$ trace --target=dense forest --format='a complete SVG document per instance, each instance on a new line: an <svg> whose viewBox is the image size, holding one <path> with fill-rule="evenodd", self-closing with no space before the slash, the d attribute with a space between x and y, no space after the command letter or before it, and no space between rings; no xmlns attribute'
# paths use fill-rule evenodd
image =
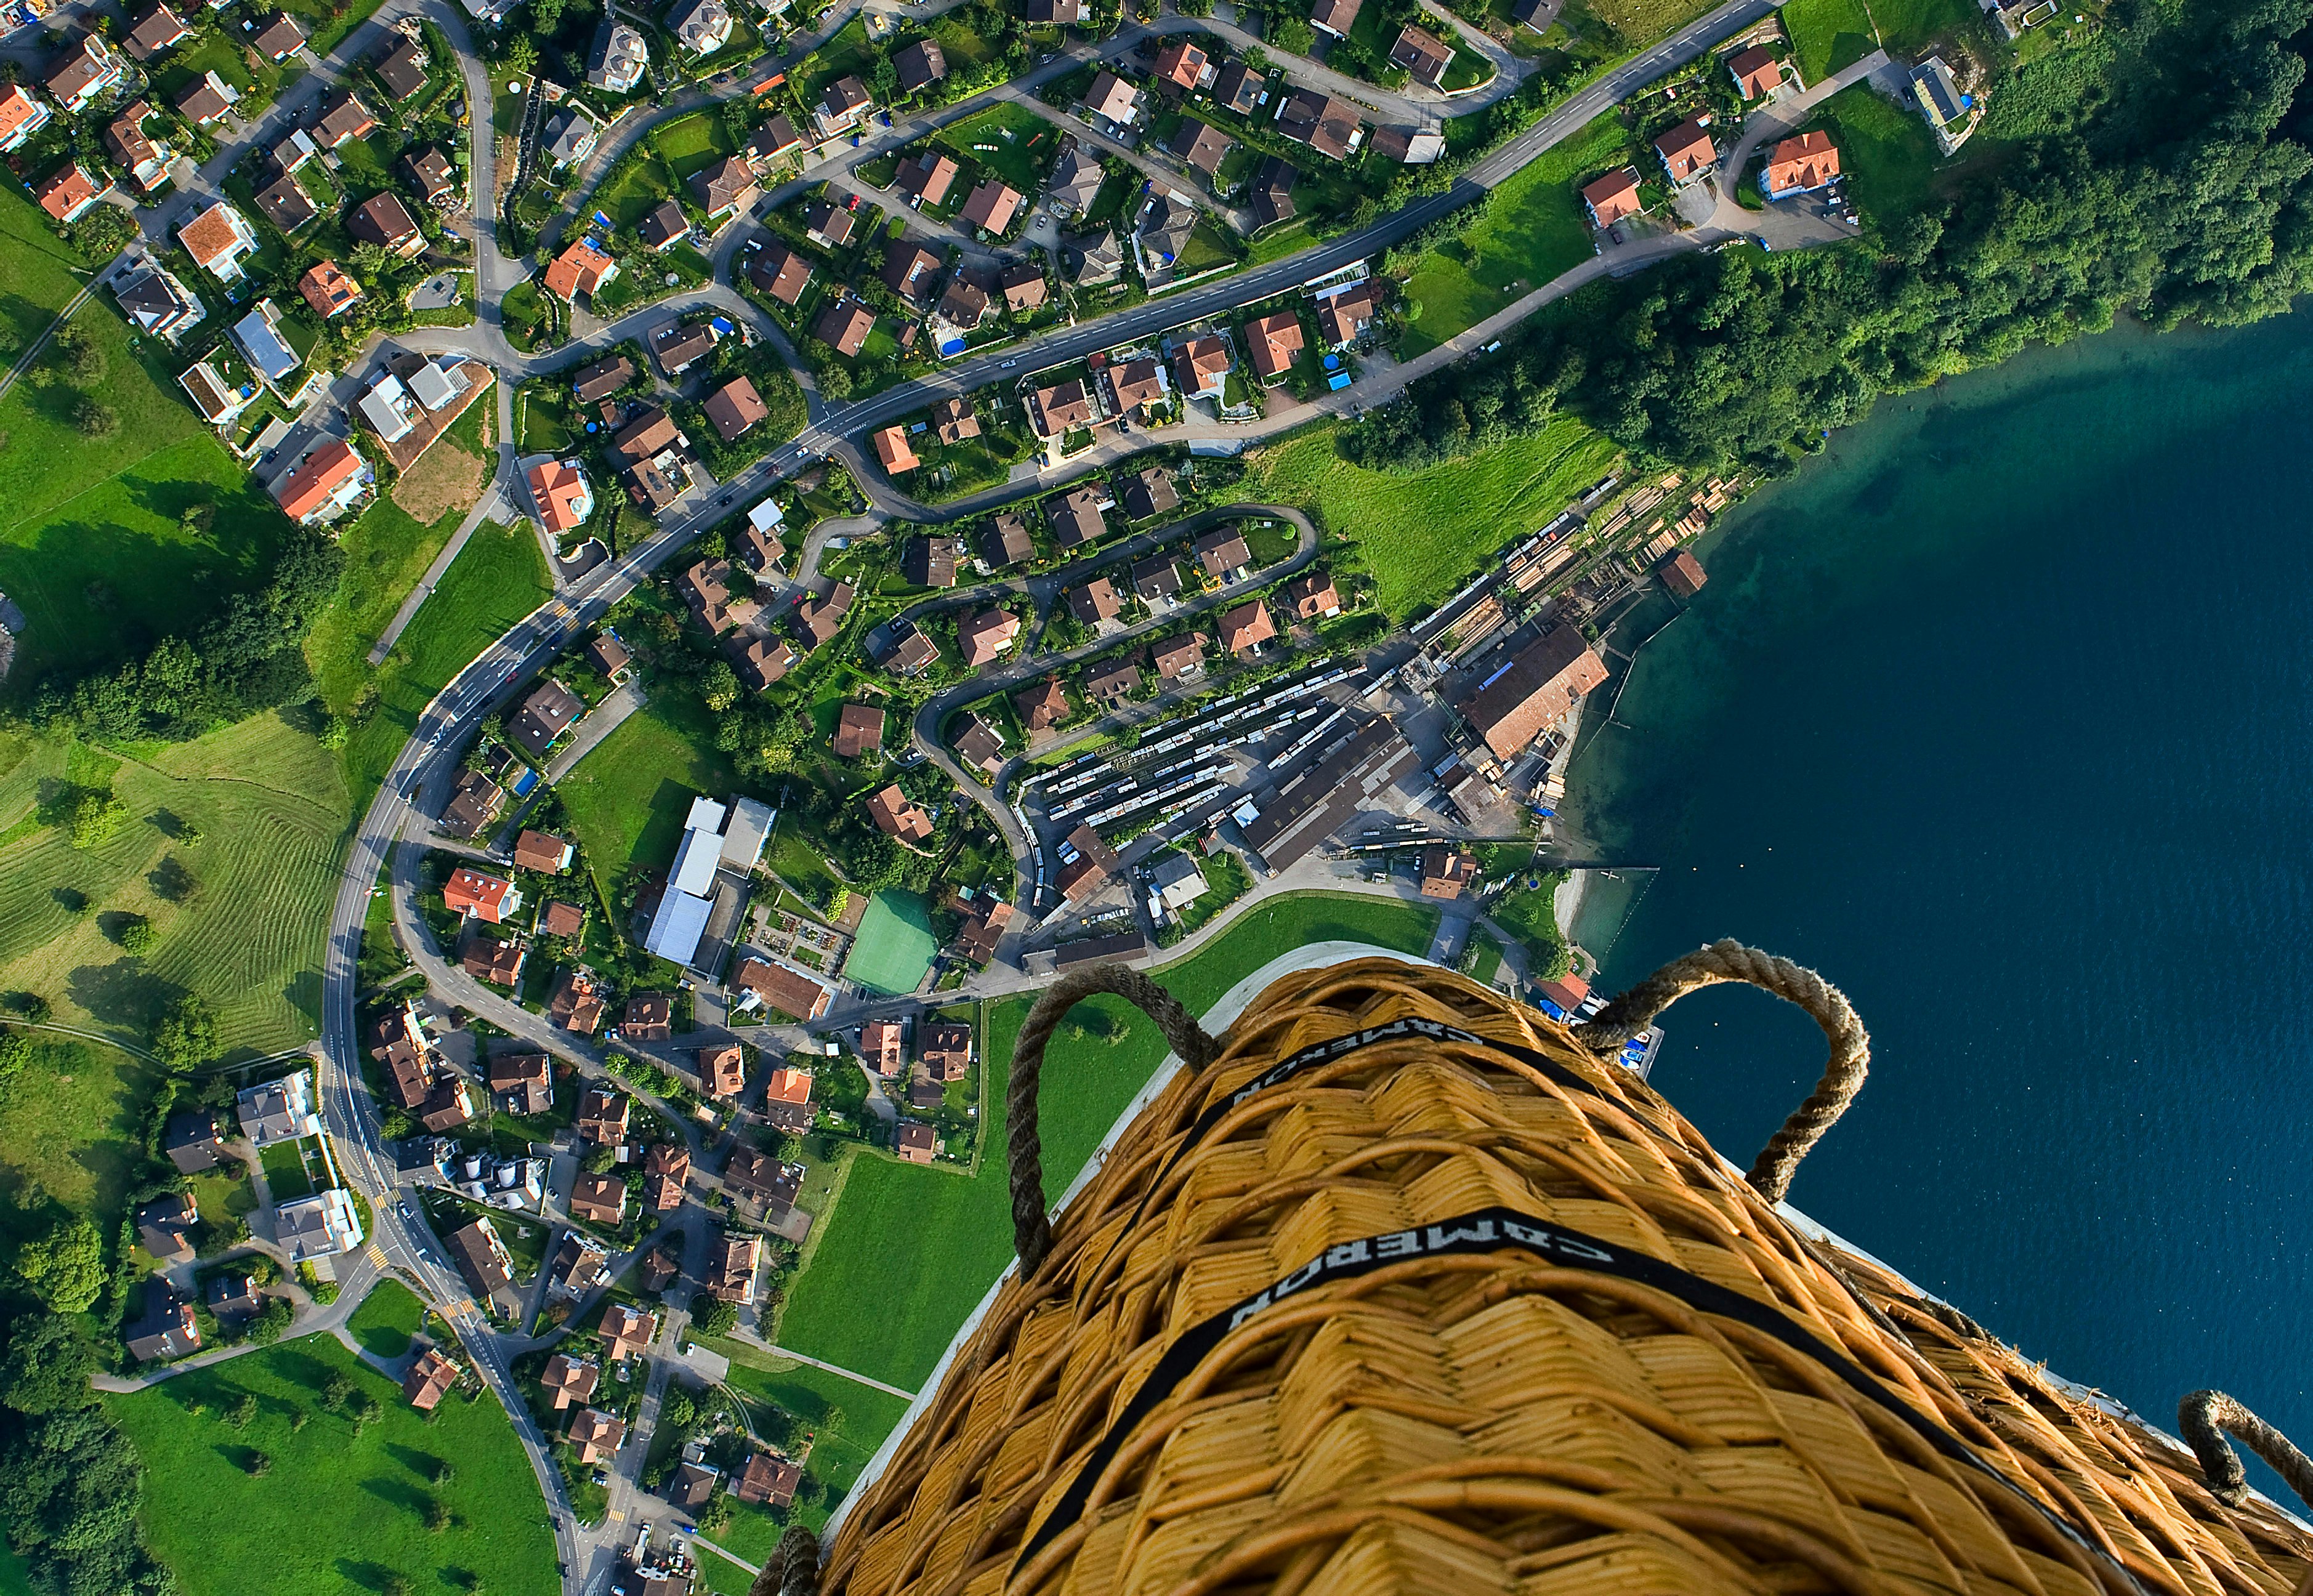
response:
<svg viewBox="0 0 2313 1596"><path fill-rule="evenodd" d="M1989 134L2003 139L1951 198L1842 249L1772 256L1749 249L1680 259L1632 279L1601 285L1529 328L1493 360L1438 373L1341 434L1341 451L1354 462L1388 469L1425 467L1535 428L1562 407L1645 459L1699 469L1739 462L1779 473L1879 397L2006 358L2033 341L2059 342L2130 315L2162 329L2185 322L2231 325L2285 311L2313 270L2313 155L2307 152L2306 51L2313 0L2122 0L2101 45L2044 62L2001 89Z"/></svg>

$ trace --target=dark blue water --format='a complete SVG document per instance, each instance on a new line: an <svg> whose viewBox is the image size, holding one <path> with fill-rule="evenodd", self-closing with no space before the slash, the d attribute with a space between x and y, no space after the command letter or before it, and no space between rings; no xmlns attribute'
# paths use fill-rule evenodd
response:
<svg viewBox="0 0 2313 1596"><path fill-rule="evenodd" d="M1615 987L1699 943L1730 934L1817 967L1851 994L1874 1034L1875 1065L1860 1101L1799 1174L1792 1200L2066 1376L2104 1388L2167 1425L2185 1390L2214 1384L2313 1443L2303 1338L2313 1311L2313 315L2229 334L2115 334L1886 406L1801 473L1731 513L1705 555L1711 583L1688 612L1644 650L1614 727L1581 756L1569 785L1581 823L1603 847L1663 866L1614 941L1605 975ZM1760 994L1721 987L1678 1004L1654 1083L1743 1165L1820 1072L1824 1044L1809 1021Z"/></svg>

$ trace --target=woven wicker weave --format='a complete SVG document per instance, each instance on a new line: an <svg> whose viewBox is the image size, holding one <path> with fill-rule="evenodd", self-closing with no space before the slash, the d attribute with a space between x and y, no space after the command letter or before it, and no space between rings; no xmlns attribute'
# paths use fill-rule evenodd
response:
<svg viewBox="0 0 2313 1596"><path fill-rule="evenodd" d="M1873 1266L1805 1238L1732 1173L1698 1133L1632 1074L1592 1058L1561 1026L1447 972L1367 959L1277 981L1232 1028L1218 1064L1170 1083L1056 1223L1053 1250L1031 1279L1008 1281L928 1407L841 1526L819 1588L859 1596L892 1593L1521 1592L1527 1596L1632 1596L1719 1591L2292 1596L2313 1574L2313 1539L2260 1498L2236 1511L2212 1496L2191 1454L2077 1395Z"/></svg>

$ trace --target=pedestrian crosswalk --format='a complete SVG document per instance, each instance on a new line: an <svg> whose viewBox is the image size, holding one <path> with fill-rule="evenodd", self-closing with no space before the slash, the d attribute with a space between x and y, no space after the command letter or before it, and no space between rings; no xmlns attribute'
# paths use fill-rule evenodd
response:
<svg viewBox="0 0 2313 1596"><path fill-rule="evenodd" d="M373 1242L366 1249L366 1256L373 1265L382 1267L385 1267L388 1260L382 1248Z"/></svg>

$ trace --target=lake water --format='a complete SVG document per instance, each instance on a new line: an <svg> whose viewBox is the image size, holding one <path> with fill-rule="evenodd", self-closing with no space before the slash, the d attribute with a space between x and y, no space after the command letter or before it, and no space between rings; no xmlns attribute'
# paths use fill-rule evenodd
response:
<svg viewBox="0 0 2313 1596"><path fill-rule="evenodd" d="M1629 906L1597 898L1577 931L1605 957L1610 990L1704 941L1730 935L1816 967L1849 992L1874 1034L1873 1074L1859 1101L1799 1173L1793 1201L2066 1376L2106 1389L2168 1427L2185 1391L2216 1385L2313 1445L2302 1335L2313 1313L2307 1198L2313 1181L2313 314L2233 333L2108 335L1884 406L1799 474L1731 513L1703 549L1711 583L1688 610L1643 650L1616 717L1579 756L1569 784L1573 812L1604 855L1661 867ZM1743 1166L1820 1072L1824 1044L1809 1020L1762 994L1723 987L1677 1004L1653 1082Z"/></svg>

